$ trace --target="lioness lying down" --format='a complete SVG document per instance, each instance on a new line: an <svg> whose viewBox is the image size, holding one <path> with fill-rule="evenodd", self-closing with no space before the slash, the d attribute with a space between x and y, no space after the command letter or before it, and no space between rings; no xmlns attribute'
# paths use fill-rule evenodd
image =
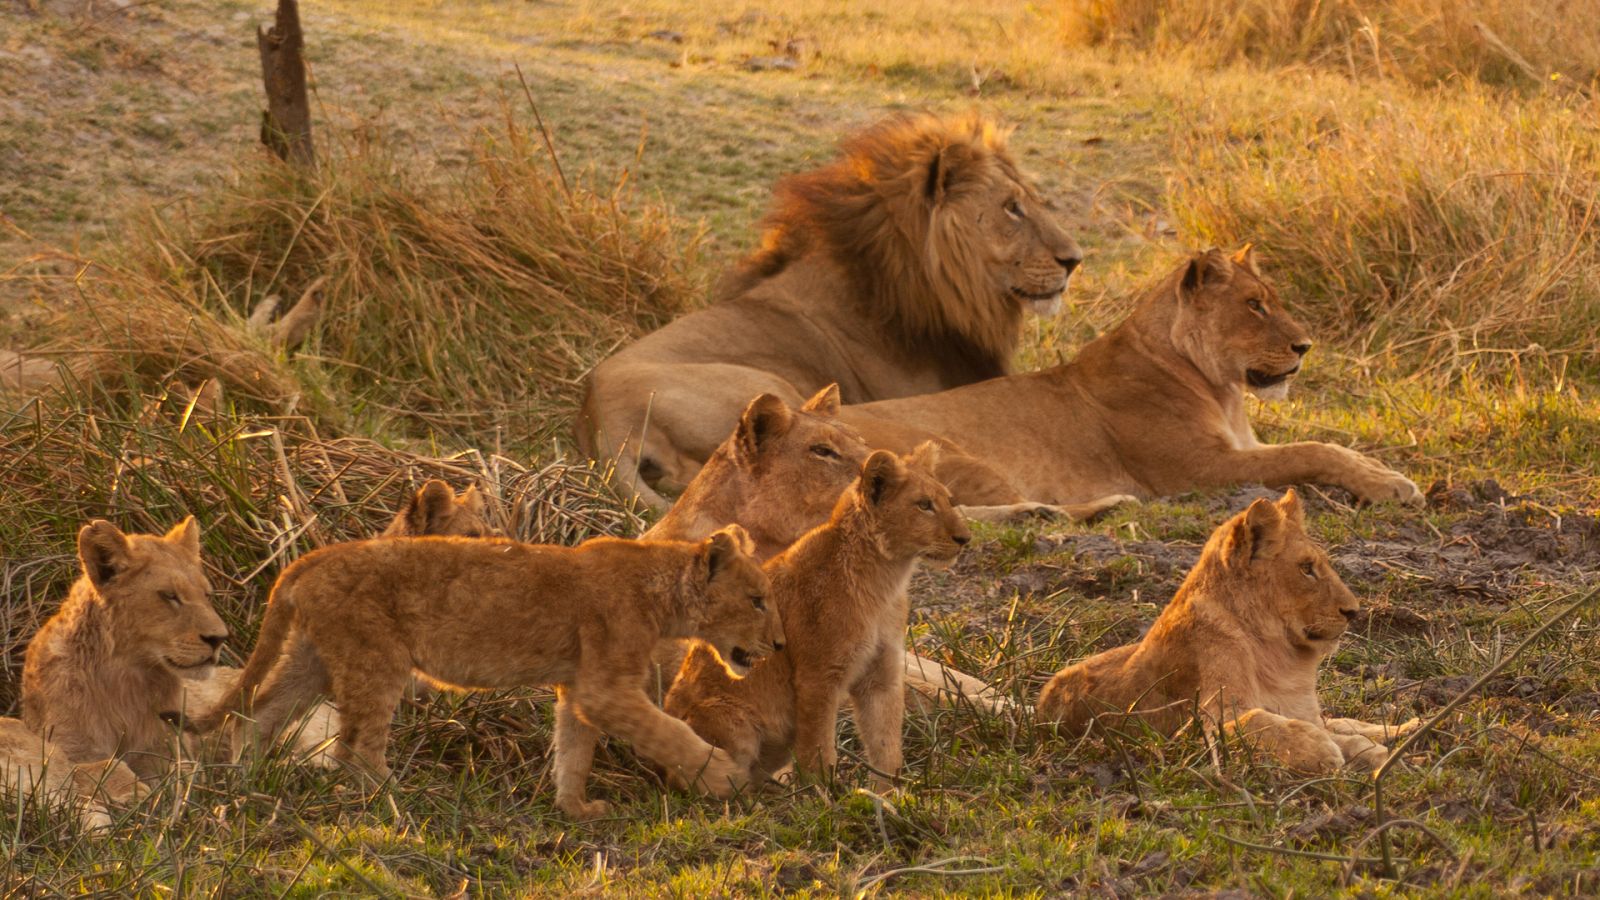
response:
<svg viewBox="0 0 1600 900"><path fill-rule="evenodd" d="M1304 530L1303 510L1292 489L1277 503L1259 499L1214 531L1194 569L1140 642L1103 652L1057 673L1042 691L1036 708L1041 721L1056 721L1065 732L1080 733L1097 720L1112 725L1132 717L1170 734L1199 710L1208 728L1218 726L1262 748L1287 766L1308 773L1329 773L1347 764L1372 770L1388 756L1384 742L1415 727L1415 720L1397 728L1322 716L1315 688L1317 665L1334 650L1360 605Z"/></svg>
<svg viewBox="0 0 1600 900"><path fill-rule="evenodd" d="M905 460L883 450L870 455L853 485L840 496L830 519L762 566L771 580L771 596L785 620L807 626L789 628L790 642L742 678L734 678L714 653L699 645L691 650L666 700L666 709L746 768L751 783L759 785L793 758L801 774L826 774L837 764L836 725L839 710L848 696L869 764L883 777L894 778L902 764L904 645L908 611L904 587L919 559L948 565L970 539L970 531L932 471L938 449L927 443Z"/></svg>
<svg viewBox="0 0 1600 900"><path fill-rule="evenodd" d="M783 646L777 608L765 603L769 581L750 556L747 535L734 525L698 543L597 538L574 548L525 544L501 539L385 538L334 545L309 554L287 567L274 586L258 640L238 686L216 710L194 723L201 730L217 727L232 710L253 715L262 734L272 736L289 717L331 691L342 722L335 758L364 764L375 776L386 777L388 728L413 669L443 687L479 689L555 684L559 697L555 755L558 805L573 816L595 813L582 796L588 766L568 767L570 734L576 725L620 736L669 773L721 797L745 783L739 767L650 702L643 689L650 651L661 638L700 638L737 666Z"/></svg>
<svg viewBox="0 0 1600 900"><path fill-rule="evenodd" d="M1090 503L1119 495L1154 497L1245 482L1278 486L1300 483L1330 484L1345 488L1364 501L1422 502L1420 491L1407 477L1349 448L1315 441L1266 446L1257 441L1247 417L1245 390L1266 398L1283 397L1311 342L1304 328L1289 315L1273 287L1261 277L1248 248L1231 258L1216 249L1194 255L1154 288L1121 325L1086 345L1072 362L1040 371L1003 377L939 393L845 407L840 416L872 445L902 452L931 437L943 439L940 476L963 506Z"/></svg>
<svg viewBox="0 0 1600 900"><path fill-rule="evenodd" d="M74 763L60 747L46 740L15 718L0 718L0 802L15 810L18 794L52 806L71 806L77 810L81 826L87 830L97 830L110 826L108 804L123 805L137 800L144 792L137 776L124 764L113 759L94 763Z"/></svg>
<svg viewBox="0 0 1600 900"><path fill-rule="evenodd" d="M840 399L837 387L830 384L795 410L775 395L763 394L749 403L736 426L666 514L643 537L693 541L733 522L744 526L755 540L757 559L769 559L830 518L842 493L854 483L870 450L855 432L839 422ZM1011 702L983 681L910 652L903 653L907 701L921 708L937 702L969 702L992 713L1011 708ZM675 645L659 648L656 659L660 669L654 682L663 692L680 667L683 651Z"/></svg>

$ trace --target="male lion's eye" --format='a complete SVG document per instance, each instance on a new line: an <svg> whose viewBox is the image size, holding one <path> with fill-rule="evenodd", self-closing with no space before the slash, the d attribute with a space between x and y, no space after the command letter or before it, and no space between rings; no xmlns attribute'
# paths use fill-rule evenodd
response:
<svg viewBox="0 0 1600 900"><path fill-rule="evenodd" d="M1010 216L1014 218L1020 219L1024 217L1023 211L1020 205L1014 198L1005 202L1003 209Z"/></svg>
<svg viewBox="0 0 1600 900"><path fill-rule="evenodd" d="M916 504L917 508L926 512L930 512L933 510L934 506L933 502L929 499L920 499Z"/></svg>
<svg viewBox="0 0 1600 900"><path fill-rule="evenodd" d="M160 598L174 606L181 606L181 600L175 592L169 591L160 591Z"/></svg>
<svg viewBox="0 0 1600 900"><path fill-rule="evenodd" d="M1257 299L1250 299L1247 303L1248 306L1255 314L1264 316L1266 312L1264 305Z"/></svg>
<svg viewBox="0 0 1600 900"><path fill-rule="evenodd" d="M1313 579L1317 578L1315 564L1313 561L1305 561L1300 564L1300 570L1305 576Z"/></svg>
<svg viewBox="0 0 1600 900"><path fill-rule="evenodd" d="M825 444L819 444L811 447L810 452L819 457L826 459L839 459L839 454L835 449Z"/></svg>

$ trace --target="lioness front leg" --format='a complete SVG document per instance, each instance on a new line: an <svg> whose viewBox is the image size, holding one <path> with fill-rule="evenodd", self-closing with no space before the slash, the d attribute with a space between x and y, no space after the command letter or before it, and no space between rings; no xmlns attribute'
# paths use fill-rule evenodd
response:
<svg viewBox="0 0 1600 900"><path fill-rule="evenodd" d="M586 784L592 770L593 756L602 731L582 719L571 699L569 689L558 685L554 737L554 774L557 807L572 819L581 821L604 816L609 810L609 804L601 800L589 801L586 796Z"/></svg>
<svg viewBox="0 0 1600 900"><path fill-rule="evenodd" d="M572 686L570 695L585 719L604 732L629 741L637 752L664 767L669 773L698 790L725 799L747 784L749 773L724 751L713 747L697 735L689 725L668 715L652 703L641 687L642 678L636 675L631 679L625 674L611 681L582 681Z"/></svg>
<svg viewBox="0 0 1600 900"><path fill-rule="evenodd" d="M1123 504L1137 502L1137 497L1125 494L1112 494L1084 504L1062 504L1056 505L1029 501L999 505L962 505L957 508L970 520L996 523L1005 523L1033 517L1061 518L1076 521L1087 521Z"/></svg>
<svg viewBox="0 0 1600 900"><path fill-rule="evenodd" d="M902 734L905 706L905 674L904 653L893 647L880 652L869 670L851 689L850 693L854 708L854 719L870 766L875 769L874 782L881 790L891 788L903 764Z"/></svg>
<svg viewBox="0 0 1600 900"><path fill-rule="evenodd" d="M956 705L964 700L992 714L998 714L1011 710L1013 706L1009 699L1002 696L990 685L975 677L906 650L902 655L905 699L915 708L926 711L940 704Z"/></svg>
<svg viewBox="0 0 1600 900"><path fill-rule="evenodd" d="M1302 483L1332 484L1348 490L1365 502L1396 501L1417 506L1424 501L1421 492L1409 478L1360 453L1341 446L1318 442L1299 442L1229 451L1214 458L1199 460L1193 471L1204 486L1224 486L1246 481L1259 481L1267 486L1279 487Z"/></svg>

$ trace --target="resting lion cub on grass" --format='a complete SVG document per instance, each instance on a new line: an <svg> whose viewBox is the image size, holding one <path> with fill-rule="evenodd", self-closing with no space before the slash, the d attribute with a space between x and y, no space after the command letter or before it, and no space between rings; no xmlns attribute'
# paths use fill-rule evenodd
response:
<svg viewBox="0 0 1600 900"><path fill-rule="evenodd" d="M1315 688L1317 665L1334 650L1360 605L1304 529L1303 510L1293 489L1276 503L1260 499L1216 530L1180 589L1140 642L1106 651L1058 672L1042 690L1036 710L1041 721L1055 721L1067 733L1081 733L1097 720L1110 724L1133 718L1167 734L1176 730L1199 709L1208 728L1221 724L1226 732L1241 735L1291 768L1308 773L1328 773L1347 765L1371 770L1389 755L1382 743L1415 727L1415 720L1397 728L1322 716Z"/></svg>
<svg viewBox="0 0 1600 900"><path fill-rule="evenodd" d="M764 394L749 402L733 432L713 453L669 511L642 537L658 539L697 540L728 524L739 523L754 537L757 559L769 559L830 518L842 492L853 484L871 451L854 431L839 422L840 398L837 386L829 385L794 410L776 395ZM994 713L1012 708L1010 701L980 679L907 651L904 655L908 701L914 704L966 701ZM683 652L657 652L661 675L653 680L663 692L680 667Z"/></svg>
<svg viewBox="0 0 1600 900"><path fill-rule="evenodd" d="M935 436L945 445L939 474L962 506L1109 502L1121 494L1147 498L1247 482L1278 486L1300 483L1332 484L1347 489L1362 501L1423 502L1413 481L1367 456L1339 445L1309 441L1270 446L1257 441L1247 415L1245 390L1271 400L1283 396L1312 344L1306 330L1290 316L1246 249L1231 257L1216 249L1193 255L1150 292L1123 323L1085 346L1072 362L1036 372L1006 376L938 393L846 407L841 417L872 445L901 452Z"/></svg>
<svg viewBox="0 0 1600 900"><path fill-rule="evenodd" d="M574 721L630 740L638 752L704 790L724 797L745 782L739 767L652 704L643 689L651 649L663 638L700 638L733 664L746 665L783 644L777 609L765 603L769 581L749 554L749 538L735 525L697 543L596 538L574 548L525 544L501 539L385 538L334 545L309 554L287 567L274 586L256 646L236 690L195 727L214 729L231 710L253 715L262 733L272 736L294 712L331 692L342 722L335 759L361 763L379 778L389 775L386 753L390 723L414 668L439 685L473 690L555 684L559 697L555 755L558 805L572 816L593 815L597 805L584 802L583 779L564 763Z"/></svg>
<svg viewBox="0 0 1600 900"><path fill-rule="evenodd" d="M693 647L667 698L665 707L746 769L751 783L760 784L793 759L800 773L828 774L837 764L836 720L848 696L869 764L883 777L894 778L902 765L901 734L905 703L903 651L907 621L906 583L919 559L948 565L971 538L967 525L932 472L937 450L927 443L905 460L880 450L867 459L855 484L840 496L831 518L763 566L772 584L771 595L784 619L807 627L791 627L788 645L737 680L709 649Z"/></svg>
<svg viewBox="0 0 1600 900"><path fill-rule="evenodd" d="M95 763L74 763L60 747L44 739L16 718L0 718L0 804L16 810L18 794L52 806L71 806L77 810L81 826L86 830L99 830L110 826L109 804L122 805L136 801L144 792L137 776L124 764L113 759Z"/></svg>

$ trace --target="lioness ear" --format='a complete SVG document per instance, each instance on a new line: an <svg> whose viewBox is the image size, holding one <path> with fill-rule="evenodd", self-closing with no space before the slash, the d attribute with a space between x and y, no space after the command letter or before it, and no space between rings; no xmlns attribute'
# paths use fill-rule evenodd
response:
<svg viewBox="0 0 1600 900"><path fill-rule="evenodd" d="M906 459L907 463L921 468L931 474L936 471L941 454L939 445L931 440L919 444Z"/></svg>
<svg viewBox="0 0 1600 900"><path fill-rule="evenodd" d="M1219 249L1214 248L1209 250L1193 254L1188 262L1179 284L1179 298L1180 302L1191 298L1193 294L1206 285L1224 283L1231 279L1232 271L1232 264L1228 257Z"/></svg>
<svg viewBox="0 0 1600 900"><path fill-rule="evenodd" d="M749 555L744 548L751 542L747 534L739 525L730 525L714 533L703 542L701 553L705 566L708 581L715 579L727 566L733 560L741 555Z"/></svg>
<svg viewBox="0 0 1600 900"><path fill-rule="evenodd" d="M1247 243L1230 258L1232 263L1245 269L1259 278L1260 274L1253 248L1253 244Z"/></svg>
<svg viewBox="0 0 1600 900"><path fill-rule="evenodd" d="M194 517L190 515L164 535L163 540L168 542L177 544L193 561L198 562L200 558L200 529Z"/></svg>
<svg viewBox="0 0 1600 900"><path fill-rule="evenodd" d="M771 394L762 394L751 401L744 412L736 429L736 447L743 454L752 456L773 439L781 436L787 432L792 422L793 415L788 405L780 398Z"/></svg>
<svg viewBox="0 0 1600 900"><path fill-rule="evenodd" d="M841 404L840 391L836 382L823 388L805 402L801 407L803 411L815 413L835 418L839 413Z"/></svg>
<svg viewBox="0 0 1600 900"><path fill-rule="evenodd" d="M1270 556L1275 552L1281 533L1283 522L1282 514L1276 504L1265 499L1256 499L1245 512L1235 517L1228 525L1229 531L1224 541L1223 552L1225 560L1229 566L1242 568L1248 566L1254 560Z"/></svg>
<svg viewBox="0 0 1600 900"><path fill-rule="evenodd" d="M410 499L404 515L413 535L420 536L435 533L434 525L450 514L455 495L449 485L439 479L429 479Z"/></svg>
<svg viewBox="0 0 1600 900"><path fill-rule="evenodd" d="M864 500L870 505L877 505L882 501L890 488L904 477L904 465L896 455L887 450L876 450L865 461L859 481L859 489Z"/></svg>
<svg viewBox="0 0 1600 900"><path fill-rule="evenodd" d="M101 588L127 567L130 561L127 537L116 526L106 520L94 520L81 528L78 537L78 553L83 572L96 588Z"/></svg>

